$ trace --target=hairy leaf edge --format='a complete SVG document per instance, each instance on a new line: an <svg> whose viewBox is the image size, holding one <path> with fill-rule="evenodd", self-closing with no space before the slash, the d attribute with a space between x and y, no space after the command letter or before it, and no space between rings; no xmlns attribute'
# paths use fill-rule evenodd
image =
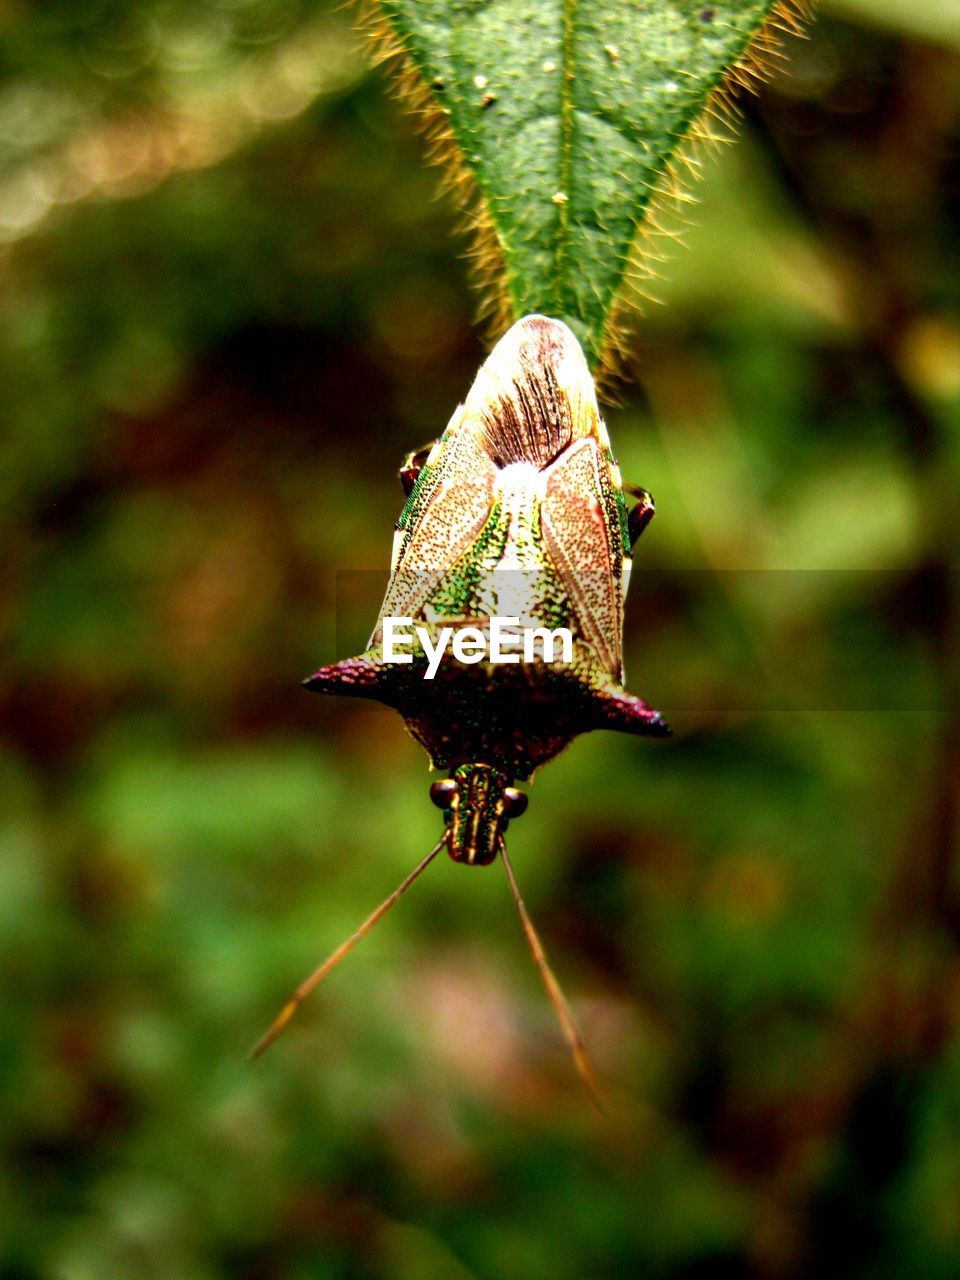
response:
<svg viewBox="0 0 960 1280"><path fill-rule="evenodd" d="M801 35L815 8L815 0L778 0L759 21L740 57L720 73L674 151L665 160L662 173L639 220L615 299L604 324L595 371L599 395L609 403L628 376L632 316L641 311L645 302L657 301L647 290L665 256L663 242L679 240L679 229L669 224L692 199L688 187L699 175L699 152L732 141L740 113L739 99L742 92L755 92L774 75L783 56L782 37ZM358 31L366 41L375 65L385 65L393 94L414 117L425 140L427 161L441 169L440 193L453 200L456 233L465 241L469 277L479 297L476 319L485 343L491 346L516 319L507 286L506 266L498 234L482 190L464 160L461 146L443 109L375 0L352 0Z"/></svg>
<svg viewBox="0 0 960 1280"><path fill-rule="evenodd" d="M668 243L678 243L688 222L683 210L696 200L688 188L701 176L700 153L734 142L744 93L755 93L781 69L784 37L802 37L815 9L816 0L778 0L765 17L761 18L739 58L719 75L700 110L693 116L682 140L668 158L636 230L617 295L607 317L600 346L601 354L594 371L599 396L607 403L618 401L620 387L633 380L629 374L634 317L643 312L645 304L660 302L649 287L658 277L657 267L668 259Z"/></svg>
<svg viewBox="0 0 960 1280"><path fill-rule="evenodd" d="M462 254L467 262L469 278L479 297L475 318L485 345L491 348L515 319L506 283L506 266L496 228L488 210L486 198L464 160L462 150L445 113L375 0L350 0L357 15L357 29L367 43L374 65L385 65L392 94L412 114L425 141L427 161L440 169L439 194L452 200L455 219L455 234L466 243Z"/></svg>

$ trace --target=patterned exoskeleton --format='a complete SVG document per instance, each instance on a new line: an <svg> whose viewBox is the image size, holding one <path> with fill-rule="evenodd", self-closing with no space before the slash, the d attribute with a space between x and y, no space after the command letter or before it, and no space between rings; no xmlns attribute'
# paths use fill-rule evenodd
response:
<svg viewBox="0 0 960 1280"><path fill-rule="evenodd" d="M655 512L651 497L642 490L631 491L638 501L628 514L621 480L580 345L566 324L540 316L528 316L513 326L484 363L464 404L457 409L442 436L430 448L408 456L400 473L410 494L396 527L390 583L367 650L318 671L305 682L314 691L376 699L397 709L436 767L450 772L449 780L434 784L431 796L445 809L447 850L456 861L488 865L502 848L505 824L525 802L512 784L526 780L579 734L599 727L661 736L669 732L660 714L623 688L622 647L623 611L634 542ZM518 617L520 628L569 628L573 634L573 661L466 665L447 657L433 681L423 679L427 660L421 647L410 665L383 662L383 621L387 617L406 617L435 634L441 626L488 628L491 616Z"/></svg>
<svg viewBox="0 0 960 1280"><path fill-rule="evenodd" d="M431 799L445 812L443 838L360 928L298 989L255 1050L262 1053L290 1020L304 998L384 914L444 846L456 862L485 866L501 855L530 946L557 1012L581 1077L596 1102L597 1089L579 1034L520 896L503 837L509 821L526 810L527 796L516 788L582 732L602 728L659 736L670 733L661 715L623 688L622 647L623 611L634 542L654 514L653 500L644 490L629 490L636 501L630 511L583 353L572 331L562 322L533 314L513 325L482 366L467 398L434 445L407 456L400 473L408 499L397 524L390 580L376 626L365 652L320 669L304 683L314 691L380 700L400 712L409 730L448 777L431 786ZM408 663L384 661L384 619L407 618L433 638L444 627L476 627L483 635L494 617L516 617L521 628L567 628L572 634L572 661L565 662L544 652L532 661L461 663L448 654L431 680L424 679L428 658L421 644Z"/></svg>

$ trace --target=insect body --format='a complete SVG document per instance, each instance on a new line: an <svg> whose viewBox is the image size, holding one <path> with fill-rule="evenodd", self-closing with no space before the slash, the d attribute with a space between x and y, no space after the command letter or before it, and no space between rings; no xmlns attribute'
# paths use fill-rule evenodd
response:
<svg viewBox="0 0 960 1280"><path fill-rule="evenodd" d="M634 511L627 513L621 480L597 406L593 383L575 336L562 322L531 315L509 330L482 367L466 401L431 449L408 456L401 473L410 492L396 529L391 578L376 626L366 652L321 669L305 683L315 691L373 698L397 708L438 769L449 770L450 779L433 787L432 798L446 811L446 846L453 859L479 865L491 862L502 845L503 824L517 811L515 781L524 781L579 733L602 727L658 736L669 732L660 714L622 689L622 623L632 544L654 512L652 499L641 489ZM383 661L384 618L405 617L435 633L441 626L472 626L486 633L493 616L518 617L520 628L569 628L573 635L573 661L501 664L445 662L434 681L424 681L425 654L402 666Z"/></svg>
<svg viewBox="0 0 960 1280"><path fill-rule="evenodd" d="M501 854L532 947L585 1079L582 1045L519 896L503 839L509 821L526 810L527 796L516 788L579 734L599 727L659 736L670 733L660 714L623 688L622 651L623 610L634 541L655 512L651 496L638 489L630 512L582 350L566 324L540 316L529 316L514 325L483 364L466 400L433 446L407 456L400 473L408 498L397 524L390 580L376 626L365 652L320 669L304 683L314 691L376 699L397 709L436 767L449 775L431 786L431 799L443 810L446 829L439 845L344 948L350 949L443 846L456 862L486 866ZM482 643L489 639L494 618L509 618L543 642L535 661L463 662L446 655L429 680L427 650L445 630L468 629ZM423 636L405 662L388 660L385 631L388 619L403 619ZM302 987L260 1045L266 1046L332 964L328 963ZM570 633L570 661L547 650L547 634L560 628Z"/></svg>

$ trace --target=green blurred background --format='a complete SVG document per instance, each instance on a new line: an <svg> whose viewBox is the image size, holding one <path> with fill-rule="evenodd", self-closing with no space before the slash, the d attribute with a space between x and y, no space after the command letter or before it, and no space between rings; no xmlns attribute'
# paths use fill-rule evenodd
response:
<svg viewBox="0 0 960 1280"><path fill-rule="evenodd" d="M634 383L607 417L625 476L655 492L660 513L641 544L628 610L628 681L675 723L670 744L599 734L580 740L537 779L528 816L509 833L518 874L615 1104L599 1124L585 1107L498 868L479 874L440 861L256 1066L243 1056L291 988L385 895L438 835L424 755L386 709L309 697L298 680L366 638L400 506L399 458L441 430L483 357L462 261L413 128L364 59L343 11L316 0L36 4L0 2L0 519L3 523L0 802L0 1277L4 1280L573 1280L956 1276L960 1254L960 886L957 869L960 402L960 9L955 0L837 0L789 51L790 70L748 103L739 145L705 157L698 210L636 330Z"/></svg>

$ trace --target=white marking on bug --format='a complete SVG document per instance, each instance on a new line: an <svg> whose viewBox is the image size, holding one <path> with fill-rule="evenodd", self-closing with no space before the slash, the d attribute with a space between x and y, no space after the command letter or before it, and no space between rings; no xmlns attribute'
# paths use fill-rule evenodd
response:
<svg viewBox="0 0 960 1280"><path fill-rule="evenodd" d="M481 90L486 88L488 83L487 77L481 75L477 75L473 78L473 82L476 88Z"/></svg>
<svg viewBox="0 0 960 1280"><path fill-rule="evenodd" d="M552 203L559 206L566 205L568 202L569 196L564 192L558 191L551 197Z"/></svg>

